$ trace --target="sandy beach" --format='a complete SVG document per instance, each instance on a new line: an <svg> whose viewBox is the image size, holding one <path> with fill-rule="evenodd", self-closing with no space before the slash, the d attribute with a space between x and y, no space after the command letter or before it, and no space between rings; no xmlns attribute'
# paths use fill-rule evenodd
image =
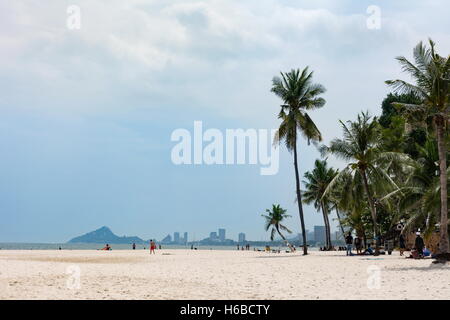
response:
<svg viewBox="0 0 450 320"><path fill-rule="evenodd" d="M306 257L299 254L217 250L158 250L155 256L143 250L92 251L84 250L73 251L27 250L17 251L2 250L0 254L0 299L450 299L450 265L432 265L430 260L413 260L400 257L398 252L378 257L345 256L345 252L312 252Z"/></svg>

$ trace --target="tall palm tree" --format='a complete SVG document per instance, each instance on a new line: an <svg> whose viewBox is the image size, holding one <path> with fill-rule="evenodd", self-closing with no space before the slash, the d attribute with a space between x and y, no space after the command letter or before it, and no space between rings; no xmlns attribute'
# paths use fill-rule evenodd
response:
<svg viewBox="0 0 450 320"><path fill-rule="evenodd" d="M404 57L397 57L403 71L407 72L414 80L415 84L409 83L403 80L389 80L385 82L396 90L396 91L406 93L412 92L422 99L422 104L409 104L399 103L395 104L410 120L414 118L419 121L430 120L434 125L438 145L439 161L440 193L440 253L450 259L448 228L447 171L447 165L446 161L447 153L446 137L449 122L450 106L450 55L444 58L435 52L435 43L429 38L429 43L430 47L428 48L421 42L414 48L413 53L415 63L411 62Z"/></svg>
<svg viewBox="0 0 450 320"><path fill-rule="evenodd" d="M322 211L325 226L326 238L326 246L327 250L330 250L332 246L331 241L331 235L329 219L328 217L330 208L334 205L331 200L331 196L324 196L325 191L330 183L338 172L332 168L329 168L326 160L321 160L317 159L312 172L308 171L304 174L305 180L303 182L305 186L305 190L303 193L303 202L306 204L313 204L317 211Z"/></svg>
<svg viewBox="0 0 450 320"><path fill-rule="evenodd" d="M298 167L297 142L298 132L307 139L308 143L321 141L322 137L320 132L307 112L324 106L325 100L319 96L325 92L325 88L321 85L312 83L312 78L313 72L309 72L307 67L301 71L298 69L285 73L281 72L281 77L274 77L272 81L272 87L271 91L281 98L283 102L278 117L282 121L275 137L274 143L278 144L283 140L288 150L294 154L294 163L296 183L296 194L301 226L303 242L303 254L307 255L306 231L305 227L300 186L300 179Z"/></svg>
<svg viewBox="0 0 450 320"><path fill-rule="evenodd" d="M267 214L260 215L266 219L265 228L266 232L272 227L270 239L273 241L274 239L275 233L278 233L285 242L287 240L280 230L283 230L289 233L293 232L281 223L286 219L291 216L286 213L287 211L278 205L272 204L272 210L266 209Z"/></svg>
<svg viewBox="0 0 450 320"><path fill-rule="evenodd" d="M378 240L380 237L380 232L378 225L376 208L377 202L376 197L383 195L391 191L390 187L398 188L392 179L383 169L379 164L383 162L387 158L396 158L393 152L384 153L377 147L380 140L380 134L379 125L376 119L372 120L368 113L361 112L355 122L349 121L345 124L340 120L344 133L343 139L333 139L329 147L323 146L322 149L323 154L330 153L341 159L349 162L347 166L341 171L336 176L329 184L324 194L326 196L330 194L332 189L343 176L351 177L351 184L357 186L362 185L370 212L372 220L374 237ZM378 245L376 245L376 255L379 251Z"/></svg>

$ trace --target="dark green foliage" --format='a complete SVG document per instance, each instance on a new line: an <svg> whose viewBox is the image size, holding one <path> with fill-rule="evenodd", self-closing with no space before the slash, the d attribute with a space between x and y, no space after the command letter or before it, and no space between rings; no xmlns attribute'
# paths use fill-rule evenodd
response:
<svg viewBox="0 0 450 320"><path fill-rule="evenodd" d="M382 105L382 114L379 119L379 123L385 128L388 128L390 125L393 117L398 116L399 114L398 110L394 107L392 103L399 103L414 104L420 104L421 100L413 93L403 94L393 93L389 93L387 97L383 100Z"/></svg>

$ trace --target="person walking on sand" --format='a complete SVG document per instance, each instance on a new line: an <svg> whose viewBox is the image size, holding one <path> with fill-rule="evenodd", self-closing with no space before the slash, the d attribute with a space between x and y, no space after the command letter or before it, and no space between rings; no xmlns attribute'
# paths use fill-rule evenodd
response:
<svg viewBox="0 0 450 320"><path fill-rule="evenodd" d="M346 253L347 256L351 256L353 255L351 251L352 250L353 238L351 234L351 232L349 232L345 239L347 248Z"/></svg>
<svg viewBox="0 0 450 320"><path fill-rule="evenodd" d="M156 246L155 242L152 240L150 242L150 254L153 254L151 253L155 254L155 250Z"/></svg>

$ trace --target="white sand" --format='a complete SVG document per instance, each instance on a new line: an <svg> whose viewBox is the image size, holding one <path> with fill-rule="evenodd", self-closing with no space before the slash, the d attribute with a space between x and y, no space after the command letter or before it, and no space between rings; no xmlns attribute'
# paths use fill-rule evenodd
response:
<svg viewBox="0 0 450 320"><path fill-rule="evenodd" d="M150 256L148 251L54 251L11 251L1 250L0 255L0 299L450 299L450 265L432 265L430 260L415 260L402 258L396 251L392 256L368 257L346 257L344 252L312 252L307 256L283 253L279 254L249 251L169 250L158 250L155 255ZM65 272L78 269L80 273L80 288L76 289L73 276ZM375 279L379 269L379 287Z"/></svg>

